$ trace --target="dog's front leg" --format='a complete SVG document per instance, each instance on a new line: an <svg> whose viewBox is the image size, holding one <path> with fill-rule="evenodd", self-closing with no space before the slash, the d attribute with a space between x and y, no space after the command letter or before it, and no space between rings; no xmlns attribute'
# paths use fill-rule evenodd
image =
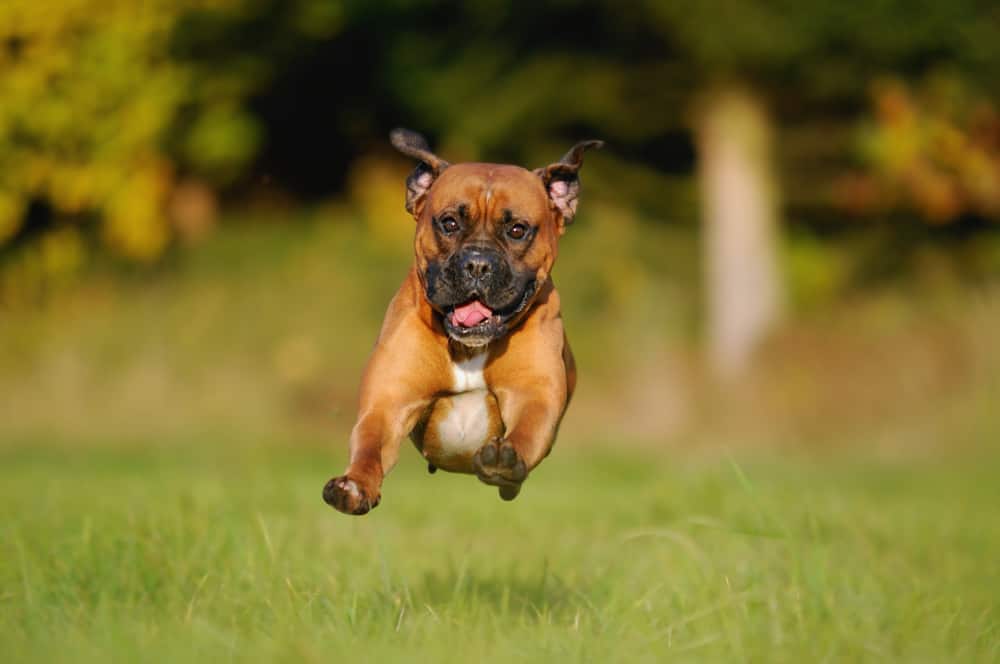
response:
<svg viewBox="0 0 1000 664"><path fill-rule="evenodd" d="M350 446L350 462L343 475L331 479L324 488L323 495L325 501L339 511L348 514L363 515L378 505L383 477L390 471L397 461L401 442L413 427L428 402L418 401L413 403L392 405L363 412L351 433Z"/></svg>
<svg viewBox="0 0 1000 664"><path fill-rule="evenodd" d="M555 382L544 381L533 385L534 390L521 387L514 389L499 387L495 390L502 418L507 428L507 434L503 439L487 443L477 452L474 462L479 479L485 483L498 486L503 500L511 500L518 495L521 485L530 471L542 461L552 446L566 402L566 388Z"/></svg>
<svg viewBox="0 0 1000 664"><path fill-rule="evenodd" d="M448 364L446 345L426 342L431 330L404 318L394 315L395 300L382 333L365 371L361 384L359 416L350 436L350 462L344 474L329 481L323 489L324 500L339 511L349 514L365 514L380 503L382 479L397 462L401 442L410 432L435 395L444 390Z"/></svg>

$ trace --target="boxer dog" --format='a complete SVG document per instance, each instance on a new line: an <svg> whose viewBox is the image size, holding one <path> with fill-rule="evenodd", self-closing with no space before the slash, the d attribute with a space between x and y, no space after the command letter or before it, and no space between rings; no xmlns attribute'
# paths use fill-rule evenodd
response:
<svg viewBox="0 0 1000 664"><path fill-rule="evenodd" d="M604 145L595 140L578 143L558 162L532 171L516 166L486 163L450 164L431 152L423 136L399 128L390 134L393 147L420 162L406 181L405 207L415 220L415 262L389 307L361 382L359 415L350 437L350 461L345 473L324 485L323 500L343 513L363 515L379 504L383 477L396 464L402 439L409 435L429 464L429 469L474 474L485 484L497 486L502 499L514 500L527 476L549 452L576 382L575 364L562 325L559 297L550 276L561 236L574 218L580 186L578 176L585 150Z"/></svg>

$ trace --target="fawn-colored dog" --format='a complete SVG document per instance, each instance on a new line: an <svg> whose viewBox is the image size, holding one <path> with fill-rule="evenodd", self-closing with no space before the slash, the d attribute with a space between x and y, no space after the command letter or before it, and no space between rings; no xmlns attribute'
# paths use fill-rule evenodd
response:
<svg viewBox="0 0 1000 664"><path fill-rule="evenodd" d="M503 500L515 499L527 475L549 453L576 382L575 366L562 324L559 296L549 275L557 255L558 241L576 212L583 152L603 144L599 140L578 143L559 162L531 171L517 166L485 163L449 164L431 152L423 136L398 129L390 137L395 148L420 162L406 182L406 207L416 220L415 263L390 305L361 383L359 416L350 438L350 462L344 474L327 482L323 499L341 512L361 515L379 504L383 477L396 463L403 438L410 435L431 469L474 474L484 483L497 486Z"/></svg>

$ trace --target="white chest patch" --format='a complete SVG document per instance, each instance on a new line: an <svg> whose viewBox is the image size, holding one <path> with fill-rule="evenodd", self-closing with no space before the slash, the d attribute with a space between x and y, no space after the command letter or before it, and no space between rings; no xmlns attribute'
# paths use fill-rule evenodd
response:
<svg viewBox="0 0 1000 664"><path fill-rule="evenodd" d="M453 392L458 393L467 392L472 390L485 389L486 385L483 374L483 370L488 356L488 352L483 352L475 356L460 362L452 364L453 376Z"/></svg>
<svg viewBox="0 0 1000 664"><path fill-rule="evenodd" d="M443 464L446 458L469 456L485 443L490 433L490 414L487 403L488 393L484 390L474 390L451 396L451 410L438 424L437 432L442 458L439 462Z"/></svg>

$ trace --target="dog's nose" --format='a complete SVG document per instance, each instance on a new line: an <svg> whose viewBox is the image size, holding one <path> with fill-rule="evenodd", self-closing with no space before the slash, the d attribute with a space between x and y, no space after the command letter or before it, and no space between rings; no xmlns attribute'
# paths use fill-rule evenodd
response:
<svg viewBox="0 0 1000 664"><path fill-rule="evenodd" d="M470 277L477 280L486 278L491 272L493 268L492 259L484 253L479 251L468 252L464 257L463 268L466 274Z"/></svg>

